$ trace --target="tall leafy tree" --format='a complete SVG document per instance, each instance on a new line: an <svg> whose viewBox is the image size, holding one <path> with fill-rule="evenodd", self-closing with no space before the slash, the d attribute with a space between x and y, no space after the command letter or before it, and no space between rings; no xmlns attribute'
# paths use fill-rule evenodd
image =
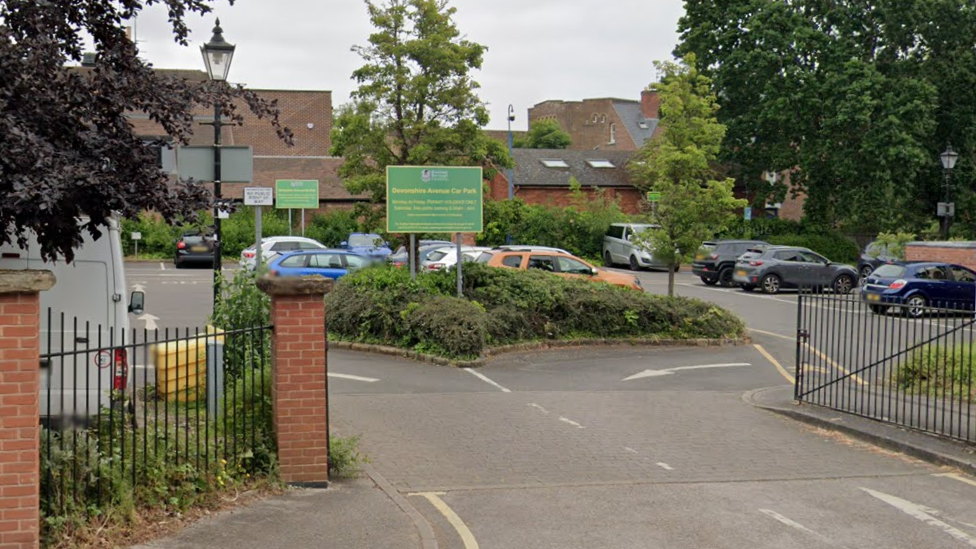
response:
<svg viewBox="0 0 976 549"><path fill-rule="evenodd" d="M704 241L723 231L735 216L735 209L745 206L747 201L736 199L733 194L734 179L717 179L715 164L726 130L716 119L717 104L711 81L697 70L695 56L689 53L683 63L655 62L658 72L663 75L661 82L653 85L658 91L661 102L661 133L644 144L627 166L636 185L643 190L652 190L660 194L652 221L659 227L646 230L638 236L639 242L657 258L665 260L669 266L668 295L674 296L675 270L685 261L689 260Z"/></svg>
<svg viewBox="0 0 976 549"><path fill-rule="evenodd" d="M139 57L136 45L126 35L122 22L152 4L166 4L176 43L187 45L186 14L211 12L212 0L146 0L142 2L99 0L53 1L7 0L0 2L0 126L0 227L0 243L19 242L23 247L29 230L37 235L44 258L64 257L70 262L85 230L97 237L112 214L131 216L150 208L170 219L210 206L210 197L203 187L193 184L172 185L159 168L154 147L135 134L128 118L131 113L146 115L177 143L185 143L194 128L193 109L213 106L219 100L224 107L224 115L241 122L234 99L242 99L258 117L268 117L282 138L290 141L290 132L279 125L277 108L246 90L219 82L198 83L161 75ZM85 35L91 38L96 56L92 69L69 67L82 61ZM78 222L83 215L90 219L83 227Z"/></svg>
<svg viewBox="0 0 976 549"><path fill-rule="evenodd" d="M678 25L682 37L676 53L697 52L703 72L713 79L720 105L719 120L729 128L720 156L758 204L775 192L759 177L766 169L790 173L791 181L808 195L807 214L816 221L860 232L920 226L932 218L944 187L937 156L950 141L961 154L952 195L957 203L973 203L972 191L976 99L969 91L976 83L976 39L970 29L976 24L976 6L965 0L794 0L731 0L727 2L685 0L686 13Z"/></svg>
<svg viewBox="0 0 976 549"><path fill-rule="evenodd" d="M570 134L562 129L558 121L554 120L539 120L531 123L529 130L524 138L516 139L513 145L516 148L547 149L567 149L571 144L572 140Z"/></svg>
<svg viewBox="0 0 976 549"><path fill-rule="evenodd" d="M339 172L351 193L368 193L376 203L385 200L385 167L392 165L479 165L485 168L485 178L491 178L497 169L510 166L511 161L503 144L486 136L481 128L488 122L487 108L475 93L479 86L470 74L481 67L486 47L463 38L452 19L456 10L445 0L389 0L381 4L367 0L366 4L375 32L368 38L368 45L352 47L366 63L351 75L360 86L352 93L352 102L340 108L334 122L332 154L343 157L345 161Z"/></svg>

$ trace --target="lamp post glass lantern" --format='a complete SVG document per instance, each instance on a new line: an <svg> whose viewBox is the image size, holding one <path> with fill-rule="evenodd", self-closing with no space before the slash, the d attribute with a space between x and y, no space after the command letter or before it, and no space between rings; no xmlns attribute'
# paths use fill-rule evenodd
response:
<svg viewBox="0 0 976 549"><path fill-rule="evenodd" d="M215 232L214 253L214 307L219 299L221 291L222 275L222 259L221 210L223 206L221 202L222 197L221 186L221 106L218 100L214 102L214 119L212 123L214 130L214 228ZM209 78L214 81L226 81L235 49L234 45L225 41L219 19L217 19L211 40L200 47Z"/></svg>
<svg viewBox="0 0 976 549"><path fill-rule="evenodd" d="M948 241L949 235L949 229L951 218L954 212L954 208L950 201L950 188L951 172L955 165L959 154L955 152L950 144L944 152L940 154L940 158L944 171L944 206L938 209L943 217L943 239Z"/></svg>

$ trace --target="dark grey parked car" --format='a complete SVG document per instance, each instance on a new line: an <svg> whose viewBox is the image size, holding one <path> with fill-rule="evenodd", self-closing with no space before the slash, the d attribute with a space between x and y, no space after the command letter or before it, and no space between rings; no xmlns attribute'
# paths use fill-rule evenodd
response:
<svg viewBox="0 0 976 549"><path fill-rule="evenodd" d="M771 246L764 248L752 248L737 259L733 280L748 292L760 286L764 293L774 294L785 288L832 289L835 293L848 294L855 287L858 279L858 273L854 266L832 262L807 248L787 246Z"/></svg>
<svg viewBox="0 0 976 549"><path fill-rule="evenodd" d="M721 284L723 286L733 286L733 271L737 258L751 248L766 247L770 245L764 241L752 240L720 240L704 242L696 254L692 267L692 272L697 276L707 285Z"/></svg>

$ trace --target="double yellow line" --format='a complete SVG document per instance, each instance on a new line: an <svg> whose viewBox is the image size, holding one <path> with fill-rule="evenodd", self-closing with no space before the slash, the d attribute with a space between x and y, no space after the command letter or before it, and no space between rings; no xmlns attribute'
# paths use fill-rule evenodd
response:
<svg viewBox="0 0 976 549"><path fill-rule="evenodd" d="M849 370L839 364L814 347L803 341L802 345L831 366L841 372L848 376L860 385L867 385L867 383L856 374L852 374ZM791 374L768 352L760 344L754 344L754 346L777 370L790 384L795 384L795 377ZM763 331L763 330L750 329L750 331L783 339L795 342L795 338L772 332Z"/></svg>

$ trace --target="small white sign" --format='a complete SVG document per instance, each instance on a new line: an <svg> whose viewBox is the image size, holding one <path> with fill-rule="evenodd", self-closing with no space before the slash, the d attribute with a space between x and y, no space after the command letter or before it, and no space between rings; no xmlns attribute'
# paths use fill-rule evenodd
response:
<svg viewBox="0 0 976 549"><path fill-rule="evenodd" d="M111 363L112 359L112 355L111 351L107 350L102 350L97 353L94 358L95 365L100 368L104 368L108 367Z"/></svg>
<svg viewBox="0 0 976 549"><path fill-rule="evenodd" d="M244 204L247 206L272 206L274 202L273 189L269 187L249 187L244 189Z"/></svg>
<svg viewBox="0 0 976 549"><path fill-rule="evenodd" d="M141 232L132 232L131 235L131 240L141 240L142 236Z"/></svg>

